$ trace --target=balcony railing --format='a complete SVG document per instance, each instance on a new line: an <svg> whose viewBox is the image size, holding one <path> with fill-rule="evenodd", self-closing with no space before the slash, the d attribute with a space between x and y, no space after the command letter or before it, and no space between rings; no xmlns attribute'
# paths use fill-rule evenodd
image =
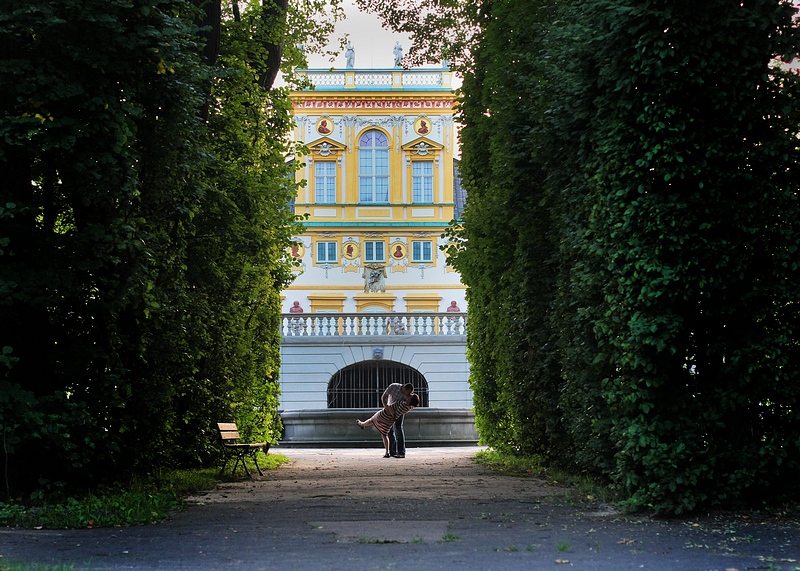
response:
<svg viewBox="0 0 800 571"><path fill-rule="evenodd" d="M375 90L395 90L399 89L434 90L444 90L449 91L452 87L452 74L449 68L436 69L432 68L404 69L400 68L386 69L348 69L343 70L318 69L298 70L299 75L304 75L314 84L316 91L344 90L348 89Z"/></svg>
<svg viewBox="0 0 800 571"><path fill-rule="evenodd" d="M434 313L394 313L326 313L282 314L281 330L284 337L312 336L317 337L340 336L414 335L436 336L453 335L464 335L468 315L462 312Z"/></svg>

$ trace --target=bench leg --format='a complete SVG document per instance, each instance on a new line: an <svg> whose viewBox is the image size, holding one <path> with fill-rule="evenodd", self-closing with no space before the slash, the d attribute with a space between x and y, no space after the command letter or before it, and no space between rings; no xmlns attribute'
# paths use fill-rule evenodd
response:
<svg viewBox="0 0 800 571"><path fill-rule="evenodd" d="M220 476L224 475L225 469L230 461L232 456L235 456L235 459L232 465L230 473L231 477L235 477L235 472L240 461L248 475L252 478L250 474L244 461L243 455L239 453L230 453L226 455L226 456L220 472Z"/></svg>
<svg viewBox="0 0 800 571"><path fill-rule="evenodd" d="M225 469L227 465L230 460L230 454L225 454L225 458L220 472L219 475L220 476L224 475Z"/></svg>
<svg viewBox="0 0 800 571"><path fill-rule="evenodd" d="M235 477L235 471L238 466L240 462L248 475L250 475L246 465L243 458L242 454L237 454L236 457L236 461L233 468L231 473L232 477Z"/></svg>
<svg viewBox="0 0 800 571"><path fill-rule="evenodd" d="M252 458L260 476L264 476L264 474L262 470L259 466L257 460L257 456L258 450L254 450L252 453Z"/></svg>
<svg viewBox="0 0 800 571"><path fill-rule="evenodd" d="M250 479L254 479L248 468L246 465L245 456L247 455L243 453L240 456L241 463L244 468L245 471Z"/></svg>
<svg viewBox="0 0 800 571"><path fill-rule="evenodd" d="M264 476L264 472L260 467L257 461L258 448L253 450L245 450L229 452L226 456L220 472L220 477L224 474L227 466L230 461L232 456L236 456L231 469L231 476L235 477L235 473L240 461L244 469L250 479L253 479L253 476L246 464L246 456L250 454L260 476ZM268 447L265 447L264 451L268 451Z"/></svg>

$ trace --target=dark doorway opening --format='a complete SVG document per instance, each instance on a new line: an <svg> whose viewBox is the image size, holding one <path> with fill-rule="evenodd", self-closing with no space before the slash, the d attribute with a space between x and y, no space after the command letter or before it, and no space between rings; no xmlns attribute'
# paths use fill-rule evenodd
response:
<svg viewBox="0 0 800 571"><path fill-rule="evenodd" d="M412 383L421 401L420 406L428 408L428 384L424 376L415 369L407 365L395 362L376 359L357 363L344 368L333 375L328 385L327 398L328 408L340 409L345 408L378 408L382 406L380 398L388 385L392 383Z"/></svg>

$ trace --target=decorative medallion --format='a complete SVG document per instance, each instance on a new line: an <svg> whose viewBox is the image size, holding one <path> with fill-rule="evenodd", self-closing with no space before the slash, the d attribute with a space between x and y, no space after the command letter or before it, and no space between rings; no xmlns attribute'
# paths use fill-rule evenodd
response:
<svg viewBox="0 0 800 571"><path fill-rule="evenodd" d="M342 246L342 254L344 258L351 261L359 257L360 251L358 243L354 241L345 241Z"/></svg>
<svg viewBox="0 0 800 571"><path fill-rule="evenodd" d="M324 135L329 135L333 132L334 128L334 123L328 116L324 116L318 120L316 124L316 130L319 134Z"/></svg>
<svg viewBox="0 0 800 571"><path fill-rule="evenodd" d="M305 252L305 246L300 243L294 243L288 250L290 255L295 263L299 263L304 256Z"/></svg>
<svg viewBox="0 0 800 571"><path fill-rule="evenodd" d="M414 132L422 136L431 134L431 121L426 117L424 116L417 119L414 123Z"/></svg>
<svg viewBox="0 0 800 571"><path fill-rule="evenodd" d="M405 243L399 242L395 242L390 245L390 256L392 260L399 261L405 259L407 252L407 248Z"/></svg>

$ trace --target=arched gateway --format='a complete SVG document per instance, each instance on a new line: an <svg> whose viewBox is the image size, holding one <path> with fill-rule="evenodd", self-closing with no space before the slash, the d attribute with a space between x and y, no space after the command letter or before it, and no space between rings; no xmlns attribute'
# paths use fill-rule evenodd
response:
<svg viewBox="0 0 800 571"><path fill-rule="evenodd" d="M331 378L328 384L327 395L327 408L332 409L348 409L359 408L376 409L381 407L381 396L390 383L411 383L414 387L421 400L421 407L429 407L428 388L428 383L424 376L417 370L405 364L392 361L372 359L359 362L346 367L336 372Z"/></svg>

